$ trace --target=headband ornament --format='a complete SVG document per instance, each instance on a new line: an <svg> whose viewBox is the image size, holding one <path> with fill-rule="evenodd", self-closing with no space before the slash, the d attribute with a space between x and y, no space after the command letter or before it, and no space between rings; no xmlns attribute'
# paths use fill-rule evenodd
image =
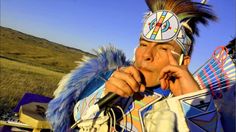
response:
<svg viewBox="0 0 236 132"><path fill-rule="evenodd" d="M184 54L187 55L189 51L192 42L191 40L186 34L184 29L178 18L173 12L164 10L160 10L158 11L150 14L146 19L144 23L144 25L142 33L143 38L149 41L162 43L164 42L168 42L174 39L181 48Z"/></svg>

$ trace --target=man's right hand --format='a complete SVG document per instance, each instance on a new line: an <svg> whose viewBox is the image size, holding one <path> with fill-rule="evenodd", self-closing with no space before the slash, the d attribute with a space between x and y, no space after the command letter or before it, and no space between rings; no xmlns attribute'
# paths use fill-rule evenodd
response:
<svg viewBox="0 0 236 132"><path fill-rule="evenodd" d="M132 95L136 92L144 92L145 88L146 87L142 84L141 83L141 78L140 73L134 66L131 66L127 67L122 67L113 72L112 76L111 76L105 84L105 91L106 93L111 92L115 93L123 97L128 97Z"/></svg>

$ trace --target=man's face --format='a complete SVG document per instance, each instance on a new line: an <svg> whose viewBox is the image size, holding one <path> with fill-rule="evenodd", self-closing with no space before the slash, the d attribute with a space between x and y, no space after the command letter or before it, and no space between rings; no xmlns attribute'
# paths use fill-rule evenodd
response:
<svg viewBox="0 0 236 132"><path fill-rule="evenodd" d="M159 76L160 72L165 66L169 65L169 61L168 57L167 50L171 50L173 53L173 51L179 54L183 53L182 52L181 49L175 41L172 41L163 43L151 42L146 40L141 37L139 45L135 53L135 62L134 64L137 69L143 74L145 79L146 87L150 87L155 86L159 84ZM175 54L172 54L173 56L177 61L178 63L179 57L179 56Z"/></svg>

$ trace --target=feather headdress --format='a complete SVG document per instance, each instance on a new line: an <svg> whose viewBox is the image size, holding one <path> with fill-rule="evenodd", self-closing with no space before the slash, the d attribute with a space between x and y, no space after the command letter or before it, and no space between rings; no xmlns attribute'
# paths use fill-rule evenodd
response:
<svg viewBox="0 0 236 132"><path fill-rule="evenodd" d="M193 76L200 86L201 88L206 89L210 89L211 93L216 100L215 99L215 104L221 116L222 126L223 124L224 131L234 131L236 126L232 125L232 122L235 122L236 117L235 112L235 107L236 95L235 97L236 89L235 90L236 82L236 52L235 39L233 39L227 46L223 47L218 47L213 54L211 58L195 72Z"/></svg>
<svg viewBox="0 0 236 132"><path fill-rule="evenodd" d="M235 51L235 40L234 38L226 47L222 46L217 48L210 59L195 72L194 75L195 80L197 81L201 88L207 88L211 90L213 97L218 98L222 98L224 92L228 91L231 87L236 85L236 63L235 58L236 60Z"/></svg>
<svg viewBox="0 0 236 132"><path fill-rule="evenodd" d="M181 24L184 28L186 33L188 36L192 41L193 44L194 40L194 35L199 35L199 30L197 26L198 23L203 23L201 24L207 25L209 21L210 20L211 20L215 21L217 18L214 14L212 10L210 5L204 4L207 2L203 1L201 3L193 2L190 0L145 0L148 6L150 11L153 13L158 11L159 10L167 10L173 12L178 17ZM148 13L146 17L148 17L149 13ZM192 48L190 51L190 55L192 50Z"/></svg>

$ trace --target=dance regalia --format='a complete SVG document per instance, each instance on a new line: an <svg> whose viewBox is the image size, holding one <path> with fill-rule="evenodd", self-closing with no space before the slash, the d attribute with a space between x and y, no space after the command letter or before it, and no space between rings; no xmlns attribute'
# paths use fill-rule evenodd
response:
<svg viewBox="0 0 236 132"><path fill-rule="evenodd" d="M125 130L130 131L155 131L159 130L166 131L173 131L177 130L182 131L223 131L221 125L219 113L222 114L223 119L228 116L221 105L225 103L224 98L228 99L228 93L235 90L235 64L229 54L224 53L224 59L220 59L220 54L217 53L193 75L203 90L196 92L180 96L172 97L170 91L165 91L158 87L150 89L143 93L139 93L127 99L121 98L117 101L112 109L100 112L93 116L91 120L84 123L82 122L77 125L80 126L80 131L89 131L96 127L98 131L115 129L119 131ZM108 48L103 48L97 52L97 58L88 59L87 57L79 67L63 78L59 85L59 87L55 92L55 97L49 104L47 113L47 117L53 127L54 131L69 131L71 126L74 122L72 118L74 116L75 120L80 119L81 115L85 113L88 107L94 103L103 96L104 85L105 81L110 77L112 73L117 67L124 66L128 66L132 63L128 61L127 62L123 53L115 48L110 47ZM224 130L228 128L227 123L222 122ZM235 117L230 118L234 121ZM215 104L213 99L215 99ZM76 131L75 129L71 131Z"/></svg>

